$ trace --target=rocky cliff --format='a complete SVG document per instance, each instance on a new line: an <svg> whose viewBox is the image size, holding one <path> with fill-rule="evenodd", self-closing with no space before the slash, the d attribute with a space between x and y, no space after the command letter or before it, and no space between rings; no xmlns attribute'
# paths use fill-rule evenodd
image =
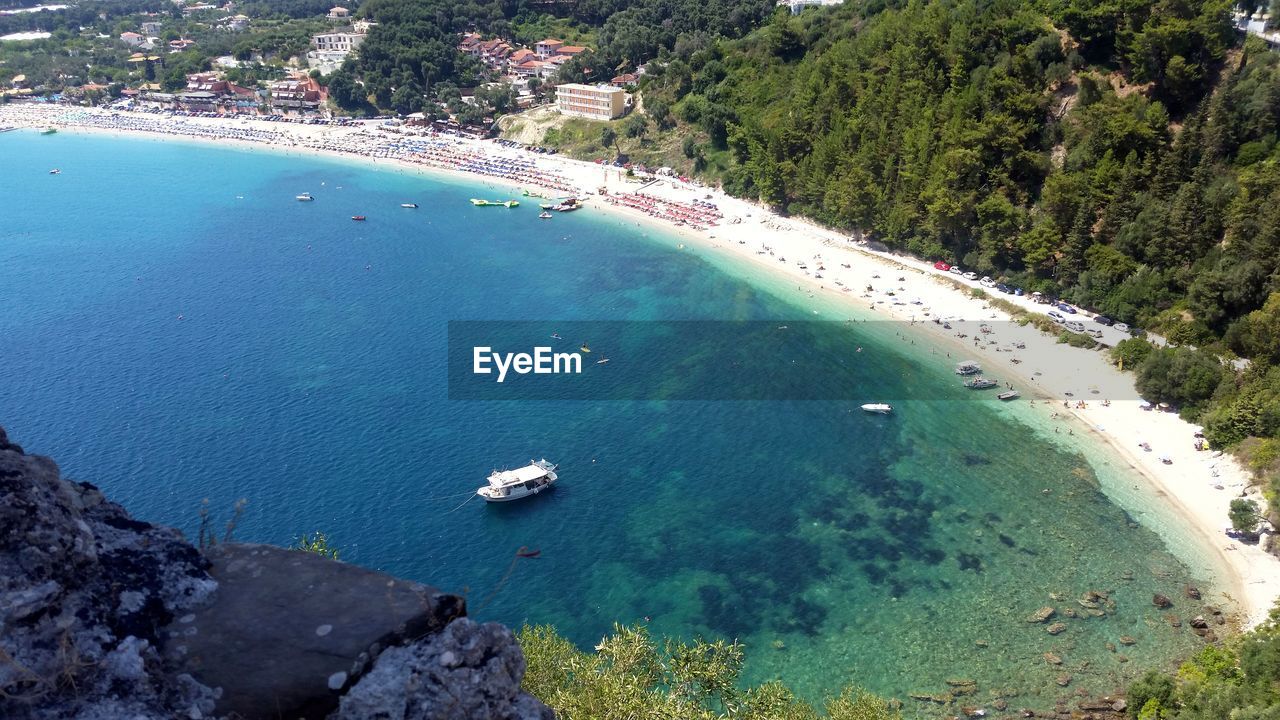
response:
<svg viewBox="0 0 1280 720"><path fill-rule="evenodd" d="M92 485L63 480L53 460L24 453L0 428L0 716L9 720L60 718L257 718L551 720L553 712L518 688L525 669L524 658L510 630L498 624L478 624L465 617L464 599L429 587L307 553L261 545L223 544L206 553L190 545L177 530L135 520Z"/></svg>

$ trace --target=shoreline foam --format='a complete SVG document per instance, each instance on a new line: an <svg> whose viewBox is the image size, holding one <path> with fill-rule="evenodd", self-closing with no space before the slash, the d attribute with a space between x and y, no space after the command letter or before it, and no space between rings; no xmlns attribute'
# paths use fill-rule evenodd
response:
<svg viewBox="0 0 1280 720"><path fill-rule="evenodd" d="M842 307L912 324L922 336L989 365L1037 400L1030 411L1066 428L1071 438L1077 428L1098 439L1151 486L1206 551L1216 560L1215 573L1242 614L1245 628L1265 621L1280 591L1280 559L1224 535L1229 501L1251 487L1248 472L1232 458L1193 450L1195 426L1170 413L1142 410L1131 378L1114 368L1100 352L1065 346L1031 326L1018 326L1009 316L938 276L928 263L862 248L837 233L798 219L785 218L712 189L666 179L644 186L647 195L685 203L710 195L728 222L701 232L602 200L592 189L607 188L610 193L635 191L640 185L626 181L621 170L580 161L513 150L489 142L435 137L443 149L473 156L526 159L552 182L568 183L590 198L590 204L615 216L671 234L730 259L765 268L774 278L795 278L803 298L823 307ZM539 184L537 180L519 181L379 153L370 141L433 140L425 137L370 133L369 129L212 118L171 118L145 113L125 113L122 118L170 122L171 133L85 125L84 117L109 124L109 113L78 108L11 105L0 109L0 123L34 129L49 126L108 135L226 144L242 149L345 159L474 182L517 184L516 191ZM830 266L821 280L795 266L795 259L813 263L818 255ZM275 137L272 141L200 136L239 129ZM955 335L975 337L981 322L1003 323L972 348ZM948 332L931 321L940 315L961 327ZM766 244L778 254L756 254ZM785 253L793 260L783 265L776 257ZM1027 306L1027 299L1007 297L1010 301ZM904 302L903 297L920 299L920 304ZM1153 450L1138 450L1145 441Z"/></svg>

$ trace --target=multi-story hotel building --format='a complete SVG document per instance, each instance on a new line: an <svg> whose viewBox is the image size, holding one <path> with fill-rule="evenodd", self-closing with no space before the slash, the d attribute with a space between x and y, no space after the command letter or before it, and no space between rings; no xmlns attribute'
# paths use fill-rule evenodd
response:
<svg viewBox="0 0 1280 720"><path fill-rule="evenodd" d="M625 100L626 94L622 89L605 85L597 86L574 83L557 85L556 90L557 106L562 114L598 120L610 120L622 115L625 109Z"/></svg>

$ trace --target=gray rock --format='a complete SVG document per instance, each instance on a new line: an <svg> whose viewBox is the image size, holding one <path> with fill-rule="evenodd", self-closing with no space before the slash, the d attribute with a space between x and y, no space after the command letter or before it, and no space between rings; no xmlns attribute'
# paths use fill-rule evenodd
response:
<svg viewBox="0 0 1280 720"><path fill-rule="evenodd" d="M157 629L210 593L216 586L205 570L208 562L174 530L134 520L119 506L109 502L91 485L62 480L55 462L43 457L27 455L0 430L0 647L13 661L0 663L1 716L9 720L56 717L101 718L169 718L212 710L212 690L168 675L156 648L163 642Z"/></svg>
<svg viewBox="0 0 1280 720"><path fill-rule="evenodd" d="M236 713L245 717L323 717L336 708L340 693L366 671L381 649L435 633L466 612L462 598L315 554L265 545L223 544L209 551L210 573L220 586L213 600L165 629L170 636L165 655L180 670L222 693L216 707L219 714Z"/></svg>
<svg viewBox="0 0 1280 720"><path fill-rule="evenodd" d="M176 718L323 718L342 705L346 717L550 720L552 711L518 688L525 669L523 656L510 631L499 625L476 625L466 619L463 599L430 588L307 553L257 545L222 545L207 558L174 530L135 520L90 484L67 482L50 459L26 454L0 429L0 712L2 720L172 720ZM366 679L371 667L380 679Z"/></svg>
<svg viewBox="0 0 1280 720"><path fill-rule="evenodd" d="M452 622L440 633L407 646L391 648L381 654L372 669L347 692L331 720L554 720L554 713L544 705L518 689L525 670L524 657L509 629L496 623L477 624L465 617Z"/></svg>

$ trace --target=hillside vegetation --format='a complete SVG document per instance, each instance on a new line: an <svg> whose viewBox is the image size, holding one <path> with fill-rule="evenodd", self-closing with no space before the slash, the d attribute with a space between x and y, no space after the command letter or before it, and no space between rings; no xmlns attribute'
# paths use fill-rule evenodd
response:
<svg viewBox="0 0 1280 720"><path fill-rule="evenodd" d="M744 39L719 41L692 52L673 51L651 66L642 88L646 105L667 108L683 142L688 168L719 180L727 192L878 239L891 247L948 262L1074 302L1135 326L1157 331L1179 347L1156 349L1137 339L1118 349L1148 400L1172 402L1188 419L1202 421L1214 447L1244 446L1259 471L1273 466L1280 450L1280 241L1280 56L1254 39L1240 45L1230 26L1229 5L1221 0L1164 0L1154 3L1077 0L1043 3L961 0L897 3L871 0L790 16L781 11Z"/></svg>

